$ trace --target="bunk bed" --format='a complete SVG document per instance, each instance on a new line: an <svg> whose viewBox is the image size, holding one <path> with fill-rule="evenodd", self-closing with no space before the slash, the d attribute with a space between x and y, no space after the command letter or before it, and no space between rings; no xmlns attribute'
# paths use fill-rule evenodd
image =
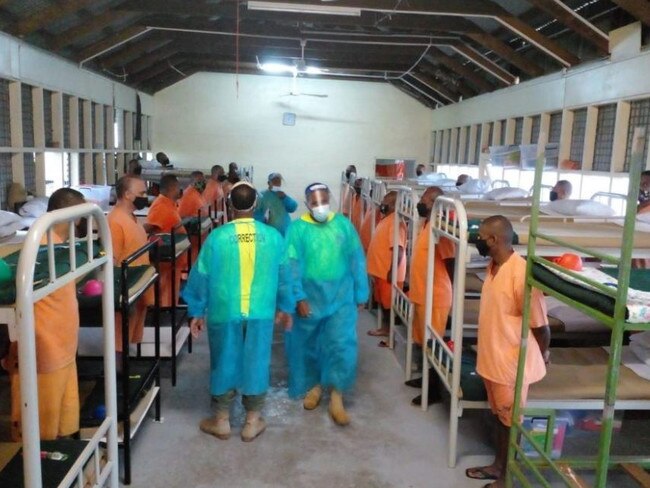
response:
<svg viewBox="0 0 650 488"><path fill-rule="evenodd" d="M125 259L115 269L116 277L111 288L119 291L115 301L110 304L111 321L114 321L114 310L120 310L122 319L122 349L120 369L117 377L118 415L118 445L124 452L124 484L131 484L131 455L132 441L153 405L155 421L161 420L160 378L160 341L158 253L157 240L146 244ZM95 436L98 423L96 412L98 407L104 406L105 392L99 380L110 375L102 365L106 357L104 352L104 357L88 356L78 357L78 367L80 387L85 393L80 415L81 435L83 439ZM131 357L129 341L129 325L130 309L138 300L144 299L145 292L154 287L153 323L154 329L154 357ZM103 326L105 318L96 316L99 310L106 310L104 304L100 305L95 297L84 297L79 295L81 328ZM153 254L153 265L136 266L132 264L146 254ZM115 358L115 347L109 354Z"/></svg>
<svg viewBox="0 0 650 488"><path fill-rule="evenodd" d="M635 408L650 409L650 382L632 374L623 362L625 331L650 331L650 318L643 313L633 314L634 292L630 286L633 280L631 262L635 250L640 244L647 248L649 242L637 240L636 221L636 197L644 162L645 131L638 128L634 130L629 185L624 226L619 231L622 237L618 253L606 254L592 248L593 244L584 245L546 234L539 224L540 191L535 192L529 239L522 334L509 451L507 476L509 486L516 479L524 486L532 486L528 478L529 474L544 485L548 485L542 473L543 469L551 470L566 486L586 485L572 469L592 469L596 471L595 486L602 488L607 486L609 469L619 466L645 487L649 475L639 466L648 466L648 456L627 456L623 458L612 456L610 452L613 434L615 411ZM588 357L576 358L571 351L564 351L565 356L560 358L566 368L578 378L585 380L588 391L581 392L580 407L602 410L602 423L600 431L597 457L585 457L552 459L550 445L555 425L554 409L559 407L539 400L540 390L547 390L552 382L553 368L549 368L547 375L540 383L531 386L531 400L525 408L520 406L524 364L529 332L528 322L530 294L533 286L601 321L612 330L608 354L603 351L591 351ZM612 273L616 278L614 283L604 284L595 279L560 268L538 253L539 243L546 241L592 256L618 268ZM520 416L531 413L547 418L546 442L542 443L535 442L520 420ZM520 435L530 443L539 458L534 460L523 450L519 442ZM580 291L600 294L605 300L583 301L575 294ZM536 184L541 182L543 165L538 161L535 178ZM600 368L601 377L591 377L593 370L585 377L585 368Z"/></svg>
<svg viewBox="0 0 650 488"><path fill-rule="evenodd" d="M486 409L487 405L481 379L472 371L476 353L467 344L468 331L475 332L476 325L468 325L465 318L466 299L474 299L476 304L478 295L466 293L471 249L468 244L475 238L478 227L468 216L465 205L461 200L440 196L434 204L431 216L429 257L427 280L427 312L425 334L428 346L425 352L425 357L450 394L449 466L453 467L456 463L458 420L465 409ZM586 241L599 250L590 255L605 261L612 259L610 255L620 255L622 242L633 242L635 247L632 252L635 257L650 257L650 232L635 231L628 237L623 234L624 229L615 222L598 222L582 224L549 217L537 217L539 236L536 245L541 255L552 256L566 252L566 246L557 244L560 237L569 241L569 248L580 254L580 244ZM433 273L435 245L443 237L450 239L456 244L455 273L453 283L453 299L449 337L441 337L432 329L430 313L433 287ZM554 398L547 392L541 393L544 384L558 383L553 374L562 372L551 367L545 381L530 388L529 398L538 406L578 401L588 409L598 409L598 400L583 402L581 398ZM529 222L514 221L513 225L519 242L515 247L523 255L527 254ZM422 408L427 409L429 368L423 367ZM628 409L650 408L650 404L631 400ZM602 326L598 331L601 338Z"/></svg>
<svg viewBox="0 0 650 488"><path fill-rule="evenodd" d="M44 214L32 225L21 247L16 270L15 301L0 305L0 322L9 324L10 338L18 343L18 353L22 408L22 447L15 445L0 446L0 465L4 466L0 474L0 485L4 487L81 486L118 486L118 443L117 422L118 414L115 369L114 340L113 289L107 286L102 293L103 321L104 371L108 372L103 379L104 402L106 414L91 437L85 441L73 440L40 441L34 320L34 303L60 288L95 271L106 282L113 282L112 250L109 227L101 209L96 205L88 203ZM75 239L75 221L86 218L89 228L96 227L104 247L100 254L90 232L85 239ZM64 222L69 223L69 242L64 245L53 245L53 226ZM42 459L41 452L60 452L66 460ZM2 255L9 258L14 248L0 247ZM37 277L38 259L43 259L42 269ZM39 245L44 240L48 241L44 247Z"/></svg>
<svg viewBox="0 0 650 488"><path fill-rule="evenodd" d="M400 228L403 223L406 227L407 232L406 261L407 267L405 283L409 283L411 274L411 263L413 252L419 229L419 216L417 210L418 194L410 188L401 188L398 193L395 209L395 222L393 236L392 269L396 270L398 266L399 252ZM395 341L398 329L397 318L405 329L405 336L401 338L405 344L405 376L407 381L411 379L413 356L413 333L412 329L414 312L414 306L408 296L398 284L397 279L397 273L392 273L392 280L391 287L392 293L390 317L389 347L395 351Z"/></svg>

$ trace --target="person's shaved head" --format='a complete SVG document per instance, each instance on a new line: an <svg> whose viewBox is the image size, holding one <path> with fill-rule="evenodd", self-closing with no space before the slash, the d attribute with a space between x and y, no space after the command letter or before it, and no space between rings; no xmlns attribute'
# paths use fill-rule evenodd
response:
<svg viewBox="0 0 650 488"><path fill-rule="evenodd" d="M144 182L141 178L135 176L129 175L125 175L119 179L116 185L116 196L118 200L124 198L124 197L128 191L133 191L137 186L138 188L141 186L145 187Z"/></svg>
<svg viewBox="0 0 650 488"><path fill-rule="evenodd" d="M501 215L496 215L485 219L480 225L479 234L482 239L488 240L489 238L493 238L499 246L511 247L513 242L514 232L511 222L505 217Z"/></svg>
<svg viewBox="0 0 650 488"><path fill-rule="evenodd" d="M81 204L85 203L84 195L80 192L71 188L60 188L53 193L49 198L47 210L48 212Z"/></svg>
<svg viewBox="0 0 650 488"><path fill-rule="evenodd" d="M160 181L160 193L173 200L175 200L179 197L180 193L180 184L176 176L172 174L167 174L162 177Z"/></svg>
<svg viewBox="0 0 650 488"><path fill-rule="evenodd" d="M426 170L426 166L423 164L419 164L416 166L415 173L416 171L416 176L422 176L425 172Z"/></svg>
<svg viewBox="0 0 650 488"><path fill-rule="evenodd" d="M257 191L253 186L246 182L241 182L232 187L230 194L230 202L234 210L242 212L252 212L257 195Z"/></svg>
<svg viewBox="0 0 650 488"><path fill-rule="evenodd" d="M211 175L213 179L217 179L217 178L225 173L223 166L219 165L213 165L211 169Z"/></svg>
<svg viewBox="0 0 650 488"><path fill-rule="evenodd" d="M395 210L398 195L397 191L393 190L388 192L383 198L381 204L386 206L386 211L381 212L386 216L392 214Z"/></svg>
<svg viewBox="0 0 650 488"><path fill-rule="evenodd" d="M431 186L426 189L420 198L417 206L426 208L425 213L418 209L418 212L422 218L425 214L427 220L428 220L432 210L435 200L440 196L444 195L444 191L440 188L436 186Z"/></svg>
<svg viewBox="0 0 650 488"><path fill-rule="evenodd" d="M455 186L460 186L466 183L471 179L469 175L466 174L462 174L458 176Z"/></svg>
<svg viewBox="0 0 650 488"><path fill-rule="evenodd" d="M557 199L559 200L570 199L572 192L572 185L570 181L566 180L559 180L555 185L551 191L555 191L557 195Z"/></svg>
<svg viewBox="0 0 650 488"><path fill-rule="evenodd" d="M204 173L201 171L197 171L199 170L195 171L192 171L191 173L191 177L194 183L195 182L200 181L204 179Z"/></svg>

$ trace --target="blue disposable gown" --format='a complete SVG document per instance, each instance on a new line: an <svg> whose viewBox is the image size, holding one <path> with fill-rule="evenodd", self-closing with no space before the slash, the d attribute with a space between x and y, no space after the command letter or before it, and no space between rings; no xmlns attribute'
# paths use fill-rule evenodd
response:
<svg viewBox="0 0 650 488"><path fill-rule="evenodd" d="M182 295L188 306L188 312L191 317L206 317L211 357L211 395L220 395L234 389L245 395L257 395L265 393L268 388L272 339L275 313L277 309L288 312L296 309L289 283L290 276L286 261L286 252L283 238L276 230L251 218L234 220L212 231L201 250ZM241 243L252 243L253 251ZM250 283L250 293L242 283ZM252 273L252 281L245 278Z"/></svg>
<svg viewBox="0 0 650 488"><path fill-rule="evenodd" d="M270 190L262 192L255 211L255 216L256 220L267 223L276 229L284 236L291 221L289 214L295 212L298 206L297 202L286 194L284 198L280 198L277 193Z"/></svg>
<svg viewBox="0 0 650 488"><path fill-rule="evenodd" d="M289 392L291 396L300 396L317 384L343 391L352 387L356 378L357 352L357 336L356 332L357 306L368 300L368 283L364 253L357 233L350 221L341 215L332 213L326 223L318 223L307 214L292 223L287 232L287 250L292 276L293 295L296 301L308 300L313 315L304 319L294 315L293 330L286 336L289 367Z"/></svg>

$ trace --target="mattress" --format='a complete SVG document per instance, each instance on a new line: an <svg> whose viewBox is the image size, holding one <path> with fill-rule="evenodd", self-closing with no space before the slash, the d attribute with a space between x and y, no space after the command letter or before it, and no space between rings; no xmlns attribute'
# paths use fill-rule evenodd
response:
<svg viewBox="0 0 650 488"><path fill-rule="evenodd" d="M464 303L464 324L474 325L478 325L478 320L480 305L480 299L467 299ZM548 324L551 330L551 334L573 331L571 326L566 324L557 318L549 314L548 319Z"/></svg>
<svg viewBox="0 0 650 488"><path fill-rule="evenodd" d="M158 246L158 253L159 259L168 260L172 259L171 238L171 234L167 233L162 234L156 234L156 236L160 238L160 243ZM176 234L175 239L175 250L174 255L176 256L190 248L191 244L186 234Z"/></svg>
<svg viewBox="0 0 650 488"><path fill-rule="evenodd" d="M611 317L614 312L615 300L584 283L580 283L572 277L537 263L533 264L533 277L545 285L572 299L599 311L604 314ZM645 323L650 322L650 308L648 304L650 300L650 291L636 290L631 287L628 291L628 298L626 314L626 320L630 323ZM610 286L615 289L617 285L616 279L606 273L595 268L585 268L579 274ZM647 280L650 275L650 270L633 270L637 284L643 280ZM644 275L643 279L638 277Z"/></svg>
<svg viewBox="0 0 650 488"><path fill-rule="evenodd" d="M547 374L544 379L530 386L528 400L596 400L604 398L605 390L605 381L609 356L603 348L595 348L559 348L551 350L551 362L547 367ZM650 382L640 377L627 367L621 365L617 394L617 400L650 400Z"/></svg>
<svg viewBox="0 0 650 488"><path fill-rule="evenodd" d="M34 275L34 290L38 289L46 285L49 281L48 249L47 246L40 246L36 259ZM69 245L63 244L56 244L54 248L55 271L57 276L61 276L69 272L71 268L70 264ZM14 304L16 297L16 287L15 278L0 285L0 305L5 305ZM86 242L78 242L76 245L76 266L78 267L88 262L88 256ZM11 252L2 257L12 269L14 273L16 269L20 255L20 245L17 249L14 245ZM95 258L99 256L101 251L99 246L96 243L94 247ZM6 249L4 245L1 249Z"/></svg>

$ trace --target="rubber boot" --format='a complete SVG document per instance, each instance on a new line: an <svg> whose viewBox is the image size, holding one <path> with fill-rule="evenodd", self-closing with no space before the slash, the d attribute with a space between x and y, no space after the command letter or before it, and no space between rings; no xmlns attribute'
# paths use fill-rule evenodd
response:
<svg viewBox="0 0 650 488"><path fill-rule="evenodd" d="M344 407L342 394L336 390L332 390L331 395L329 407L329 411L330 415L336 424L341 426L345 426L350 423L350 419Z"/></svg>
<svg viewBox="0 0 650 488"><path fill-rule="evenodd" d="M252 412L247 412L246 421L241 433L241 437L242 441L247 442L251 442L264 432L267 426L265 420L261 417L260 412L250 411Z"/></svg>
<svg viewBox="0 0 650 488"><path fill-rule="evenodd" d="M307 393L303 401L303 405L304 409L309 410L313 410L318 407L321 399L322 393L322 389L320 385L316 385Z"/></svg>
<svg viewBox="0 0 650 488"><path fill-rule="evenodd" d="M203 432L214 436L221 440L226 440L230 438L231 432L231 428L229 420L229 413L217 413L214 417L206 418L200 422L200 430Z"/></svg>

